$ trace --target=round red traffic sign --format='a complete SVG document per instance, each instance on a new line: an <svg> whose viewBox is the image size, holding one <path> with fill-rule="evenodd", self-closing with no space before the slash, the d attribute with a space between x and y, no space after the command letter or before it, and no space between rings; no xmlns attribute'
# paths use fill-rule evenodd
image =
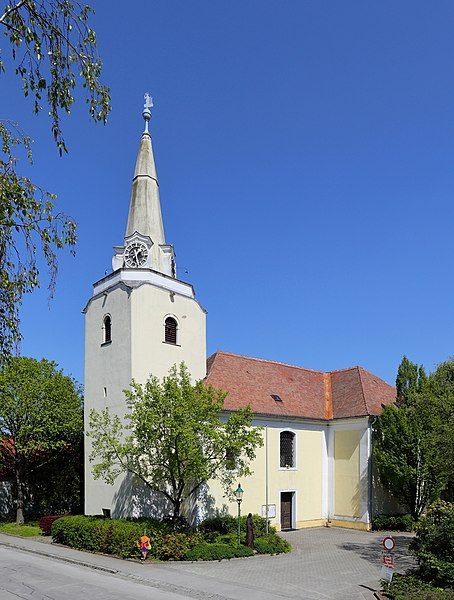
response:
<svg viewBox="0 0 454 600"><path fill-rule="evenodd" d="M382 543L384 547L387 551L391 551L394 549L395 545L395 541L393 537L391 536L387 536L383 539Z"/></svg>

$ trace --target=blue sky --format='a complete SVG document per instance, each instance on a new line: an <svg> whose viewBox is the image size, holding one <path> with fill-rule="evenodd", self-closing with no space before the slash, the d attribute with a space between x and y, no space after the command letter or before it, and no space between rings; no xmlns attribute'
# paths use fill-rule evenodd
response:
<svg viewBox="0 0 454 600"><path fill-rule="evenodd" d="M59 281L54 301L48 304L45 288L27 299L23 307L23 354L55 359L65 371L83 380L83 308L91 293L91 286L110 266L113 245L123 243L132 174L142 127L143 92L150 90L155 102L151 127L160 185L167 240L175 245L180 278L193 282L198 298L208 311L208 352L220 349L327 370L360 364L392 383L402 354L430 369L452 354L453 326L454 57L454 4L450 1L287 1L138 1L123 5L102 0L92 1L97 13L93 21L104 63L104 80L111 86L113 110L107 127L90 123L82 100L64 123L69 155L60 159L52 143L46 113L34 117L12 74L1 75L0 118L15 118L35 138L34 180L59 195L59 206L79 222L77 256L61 255Z"/></svg>

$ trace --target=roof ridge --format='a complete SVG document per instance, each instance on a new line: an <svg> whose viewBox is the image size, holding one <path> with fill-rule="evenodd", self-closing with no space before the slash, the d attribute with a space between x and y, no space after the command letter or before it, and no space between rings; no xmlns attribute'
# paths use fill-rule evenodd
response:
<svg viewBox="0 0 454 600"><path fill-rule="evenodd" d="M365 408L366 412L366 414L370 414L369 411L365 396L362 378L361 373L361 367L357 366L356 368L358 372L360 383L361 390Z"/></svg>
<svg viewBox="0 0 454 600"><path fill-rule="evenodd" d="M222 354L239 358L247 359L248 360L252 360L260 362L271 363L288 367L295 368L295 369L307 371L319 374L326 374L326 372L320 370L312 369L305 367L282 362L280 361L242 355L222 350L217 350L212 356L218 354Z"/></svg>
<svg viewBox="0 0 454 600"><path fill-rule="evenodd" d="M329 371L330 374L332 374L341 372L350 371L357 369L362 369L363 367L359 365L355 365L351 367L341 368L343 369L337 369Z"/></svg>

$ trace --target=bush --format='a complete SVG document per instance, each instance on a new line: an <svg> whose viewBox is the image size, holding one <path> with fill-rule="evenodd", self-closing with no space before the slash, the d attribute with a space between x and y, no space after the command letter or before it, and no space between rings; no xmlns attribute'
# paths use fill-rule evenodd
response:
<svg viewBox="0 0 454 600"><path fill-rule="evenodd" d="M445 589L445 590L435 587L428 583L421 581L417 576L395 574L391 583L385 585L385 591L388 597L394 600L454 600L454 590Z"/></svg>
<svg viewBox="0 0 454 600"><path fill-rule="evenodd" d="M63 515L45 515L47 516L42 516L39 520L38 524L43 534L48 536L51 535L51 529L52 523L61 517Z"/></svg>
<svg viewBox="0 0 454 600"><path fill-rule="evenodd" d="M169 532L167 526L153 520L142 519L138 520L125 520L107 519L102 517L68 516L59 518L52 523L51 530L54 541L77 549L116 555L123 558L139 556L137 541L145 530L151 541L150 556L159 560L220 560L226 558L253 556L253 550L243 545L237 546L237 532L221 534L213 530L207 533L197 532ZM267 536L257 537L255 541L256 550L263 554L287 553L291 548L290 544L272 532ZM204 539L206 535L217 536L213 543L209 543ZM242 532L242 542L246 535Z"/></svg>
<svg viewBox="0 0 454 600"><path fill-rule="evenodd" d="M203 536L199 533L186 533L176 532L170 534L154 537L151 543L151 549L150 553L156 558L160 560L182 560L188 551L197 545L203 542Z"/></svg>
<svg viewBox="0 0 454 600"><path fill-rule="evenodd" d="M269 534L269 535L256 538L254 541L254 547L257 552L261 554L272 554L285 553L290 552L291 546L289 542L275 534Z"/></svg>
<svg viewBox="0 0 454 600"><path fill-rule="evenodd" d="M54 542L64 544L79 549L107 553L112 553L112 534L115 521L97 517L73 516L69 517L62 517L52 523L51 532Z"/></svg>
<svg viewBox="0 0 454 600"><path fill-rule="evenodd" d="M204 535L205 539L209 538L210 534L214 533L225 534L236 534L238 529L238 518L230 515L225 515L206 519L199 525L199 529ZM259 537L266 535L266 519L256 514L252 515L254 531L254 536ZM246 531L246 523L247 515L240 516L240 526L241 530L245 535ZM269 533L276 533L276 528L269 524Z"/></svg>
<svg viewBox="0 0 454 600"><path fill-rule="evenodd" d="M215 543L211 544L204 542L195 546L185 554L184 558L189 561L206 560L216 560L229 559L237 557L247 557L253 555L253 551L249 548L243 545L237 546L233 546L221 543Z"/></svg>
<svg viewBox="0 0 454 600"><path fill-rule="evenodd" d="M203 540L201 533L168 533L168 526L150 519L120 520L91 517L79 516L75 517L63 517L54 522L52 526L52 535L55 542L61 543L78 549L115 555L123 558L139 556L137 541L145 530L151 541L150 556L162 560L181 560L187 551Z"/></svg>
<svg viewBox="0 0 454 600"><path fill-rule="evenodd" d="M377 515L373 518L372 526L374 530L403 531L413 531L415 524L413 517L409 514L398 514L392 515L383 514Z"/></svg>
<svg viewBox="0 0 454 600"><path fill-rule="evenodd" d="M416 532L416 537L411 546L418 559L421 578L440 586L454 587L454 503L438 501L429 508L425 516L419 521Z"/></svg>

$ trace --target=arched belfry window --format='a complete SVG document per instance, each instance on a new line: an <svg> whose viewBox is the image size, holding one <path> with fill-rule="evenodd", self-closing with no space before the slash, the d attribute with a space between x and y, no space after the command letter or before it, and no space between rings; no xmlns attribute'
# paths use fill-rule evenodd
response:
<svg viewBox="0 0 454 600"><path fill-rule="evenodd" d="M173 344L177 344L177 321L172 317L167 317L165 320L165 342Z"/></svg>
<svg viewBox="0 0 454 600"><path fill-rule="evenodd" d="M291 468L295 467L295 434L290 431L282 431L280 434L280 468Z"/></svg>
<svg viewBox="0 0 454 600"><path fill-rule="evenodd" d="M112 321L110 315L106 315L104 318L103 323L103 343L110 343L112 340Z"/></svg>

